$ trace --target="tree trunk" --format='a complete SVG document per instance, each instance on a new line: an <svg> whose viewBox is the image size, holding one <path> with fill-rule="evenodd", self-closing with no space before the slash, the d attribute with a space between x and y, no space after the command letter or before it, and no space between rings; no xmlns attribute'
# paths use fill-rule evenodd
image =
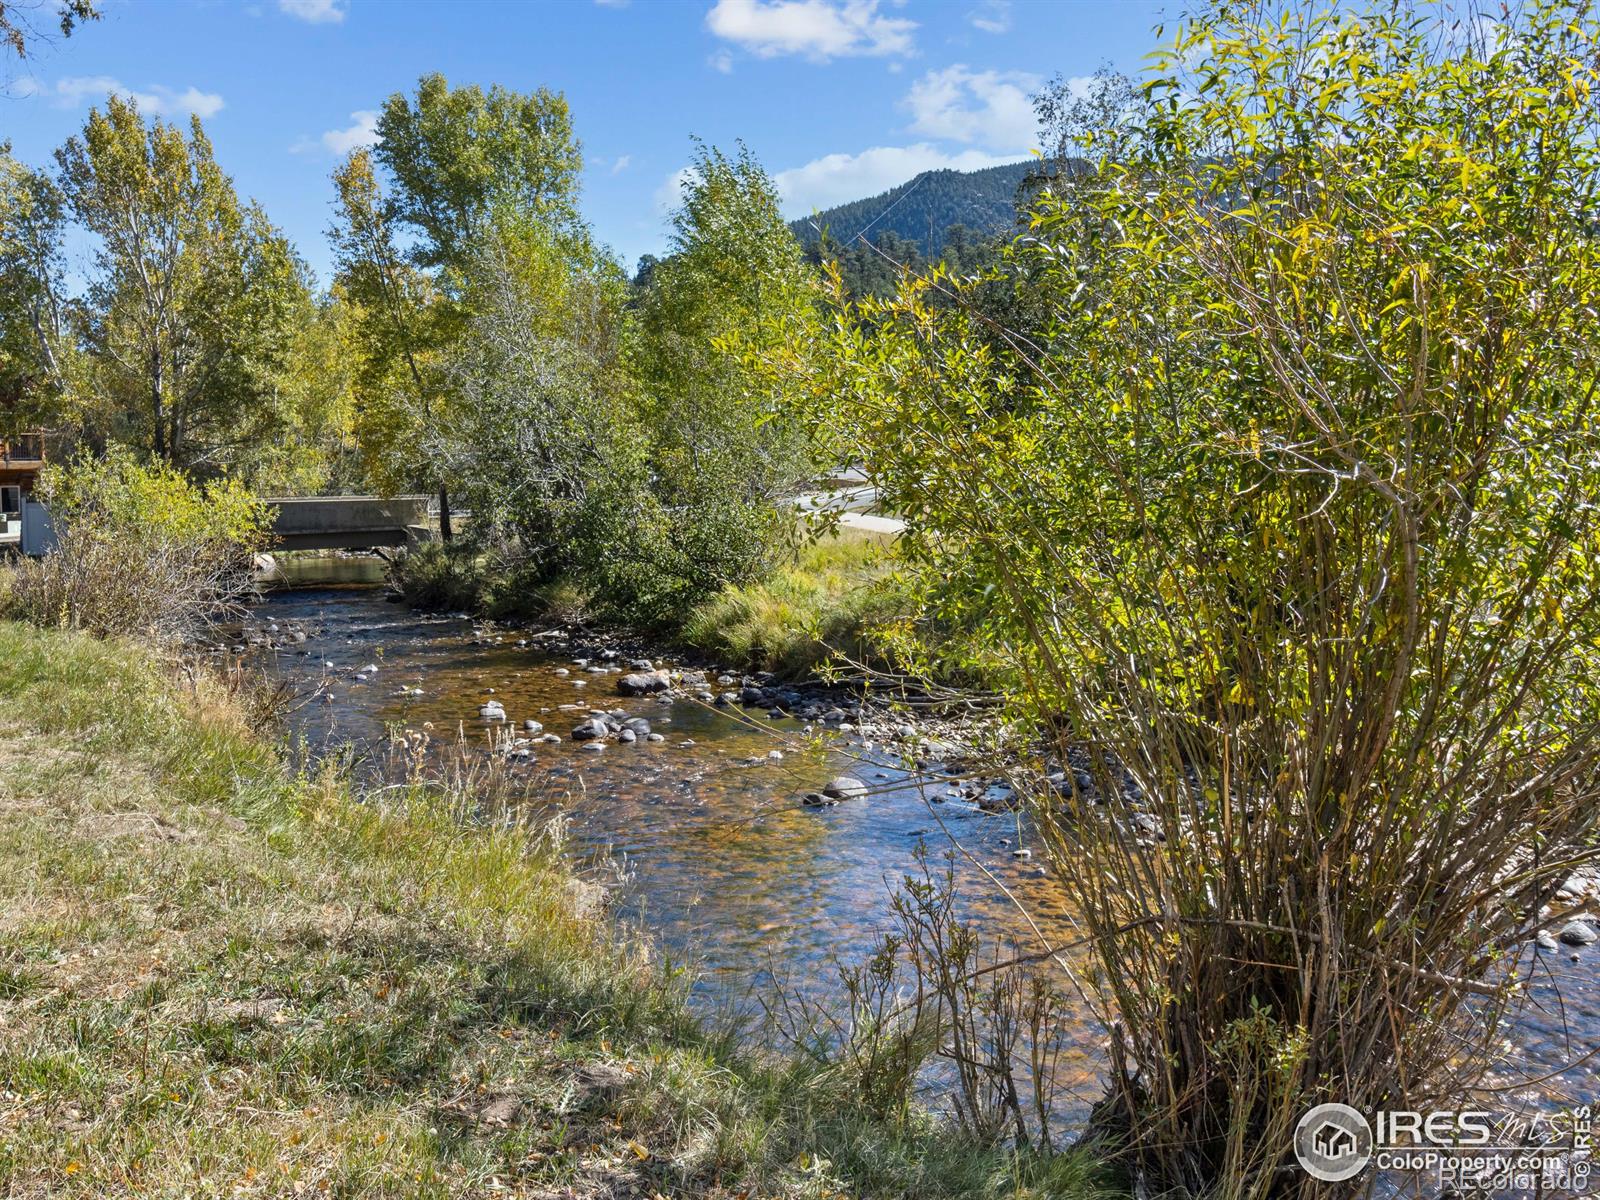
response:
<svg viewBox="0 0 1600 1200"><path fill-rule="evenodd" d="M452 537L452 528L450 511L449 496L446 486L441 485L438 491L440 532L441 540L448 543Z"/></svg>
<svg viewBox="0 0 1600 1200"><path fill-rule="evenodd" d="M150 387L153 423L153 448L155 456L159 459L167 459L169 455L165 425L165 409L163 401L164 366L159 350L152 351Z"/></svg>

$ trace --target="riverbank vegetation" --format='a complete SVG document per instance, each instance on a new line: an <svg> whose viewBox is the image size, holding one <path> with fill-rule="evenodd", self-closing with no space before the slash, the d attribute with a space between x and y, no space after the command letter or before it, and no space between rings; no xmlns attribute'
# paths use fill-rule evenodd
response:
<svg viewBox="0 0 1600 1200"><path fill-rule="evenodd" d="M1093 995L1118 1035L1103 1121L1127 1136L1136 1175L1153 1194L1256 1197L1334 1193L1292 1165L1294 1125L1313 1104L1334 1100L1362 1110L1457 1108L1501 1058L1496 1030L1524 997L1528 947L1570 873L1595 859L1600 706L1593 651L1600 638L1600 437L1596 399L1595 66L1600 30L1588 8L1533 4L1506 22L1468 28L1407 11L1226 8L1188 22L1131 99L1079 133L1095 167L1042 195L1004 268L1050 305L1041 328L997 335L972 289L950 280L909 280L890 302L841 303L813 408L896 511L913 514L904 550L950 582L927 598L1021 670L1014 711L1056 734L1059 759L1079 764L1039 825L1096 951Z"/></svg>
<svg viewBox="0 0 1600 1200"><path fill-rule="evenodd" d="M263 503L231 479L198 485L163 462L141 463L119 448L102 457L84 454L66 464L48 464L40 475L38 492L50 506L57 540L54 551L43 558L23 560L1 572L0 614L44 626L86 631L97 636L133 636L167 646L190 644L221 620L238 615L243 599L254 591L254 557L268 542L269 513Z"/></svg>
<svg viewBox="0 0 1600 1200"><path fill-rule="evenodd" d="M624 625L727 661L791 674L853 664L992 685L1016 794L1026 797L1094 960L1081 984L1109 1034L1108 1096L1092 1123L1141 1193L1237 1200L1361 1191L1295 1173L1293 1125L1316 1102L1423 1111L1460 1108L1497 1063L1500 1029L1526 993L1528 946L1572 873L1593 865L1600 808L1600 459L1596 81L1600 23L1590 2L1537 2L1471 21L1447 4L1311 4L1207 4L1164 36L1144 78L1050 87L1038 100L1046 150L1011 237L928 266L859 243L809 264L752 153L697 146L672 221L672 252L631 277L591 235L578 199L581 154L564 97L423 80L384 103L375 138L335 172L337 276L322 294L263 211L234 193L197 118L184 133L113 96L44 172L0 154L0 413L16 428L45 423L96 455L118 447L217 490L422 489L438 497L442 542L402 559L393 580L420 605ZM751 1065L685 1022L671 982L571 914L566 882L527 830L459 822L410 791L363 806L337 780L291 778L225 717L192 752L126 723L180 702L142 666L148 702L100 719L56 657L92 676L119 656L72 637L14 631L17 730L39 749L11 842L19 871L62 906L11 952L14 995L40 1022L34 1096L88 1095L103 1058L144 1141L118 1142L85 1104L10 1102L56 1175L136 1167L159 1145L203 1156L201 1092L243 1088L258 1115L337 1114L269 1144L220 1117L242 1171L336 1163L364 1188L395 1174L542 1172L609 1172L654 1187L933 1195L1078 1185L1082 1163L1047 1153L1008 1158L994 1122L974 1121L968 1139L864 1119L833 1073ZM72 521L63 555L22 573L11 603L32 621L115 633L153 624L92 618L96 596L71 581ZM813 539L797 513L821 480L861 477L904 534ZM833 1040L926 1049L931 1038L887 998ZM106 962L172 953L74 1008L97 932ZM146 799L126 817L78 742L124 762ZM97 247L93 280L70 296L61 253L71 224ZM579 1075L598 1058L632 1082L591 1110ZM79 521L105 575L118 525ZM210 995L270 1012L216 1028ZM578 975L548 974L535 913ZM484 1133L500 1097L534 1124ZM287 909L271 931L246 912L251 897Z"/></svg>
<svg viewBox="0 0 1600 1200"><path fill-rule="evenodd" d="M559 853L559 833L514 817L485 773L422 781L361 797L339 773L295 774L250 726L248 695L203 674L176 675L141 645L0 622L5 786L0 803L0 1180L12 1197L333 1194L346 1196L575 1195L1014 1197L1096 1194L1092 1160L1083 1155L1028 1156L940 1127L915 1109L888 1116L859 1099L852 1074L814 1062L746 1054L687 1014L684 977L621 935L604 914L604 893L574 877Z"/></svg>

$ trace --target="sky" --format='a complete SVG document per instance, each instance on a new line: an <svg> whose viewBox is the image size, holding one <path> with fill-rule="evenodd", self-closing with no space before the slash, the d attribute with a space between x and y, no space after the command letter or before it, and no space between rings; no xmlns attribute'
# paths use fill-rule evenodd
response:
<svg viewBox="0 0 1600 1200"><path fill-rule="evenodd" d="M725 148L741 138L774 177L789 217L876 194L933 167L972 169L1025 158L1038 141L1029 98L1050 78L1083 79L1104 64L1136 73L1167 6L1154 0L456 0L102 0L103 19L48 44L0 78L0 136L23 161L41 167L110 90L135 96L145 112L183 121L198 113L241 194L259 200L325 284L330 273L331 172L342 156L371 141L374 116L385 97L438 70L452 83L502 84L520 91L545 86L565 93L584 151L583 208L597 235L628 264L667 248L667 217L694 137ZM48 27L48 0L24 0L36 24Z"/></svg>

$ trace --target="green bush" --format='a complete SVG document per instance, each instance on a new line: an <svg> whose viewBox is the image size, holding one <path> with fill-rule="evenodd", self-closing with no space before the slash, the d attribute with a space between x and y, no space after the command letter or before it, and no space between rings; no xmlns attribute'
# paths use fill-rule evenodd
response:
<svg viewBox="0 0 1600 1200"><path fill-rule="evenodd" d="M267 543L270 511L231 479L199 487L168 465L139 463L123 450L101 457L81 456L64 466L46 467L40 489L55 522L58 546L43 558L22 564L15 570L6 604L7 614L39 624L85 630L101 637L133 633L165 642L191 639L234 611L252 585L254 555Z"/></svg>
<svg viewBox="0 0 1600 1200"><path fill-rule="evenodd" d="M1526 996L1523 952L1571 872L1592 861L1600 795L1600 392L1600 247L1593 224L1600 174L1594 123L1600 26L1590 8L1532 3L1489 27L1459 20L1448 6L1214 5L1177 31L1144 84L1082 143L1094 165L1042 194L1009 261L1046 299L1044 326L1000 340L972 307L925 283L839 313L836 362L816 379L816 411L910 523L905 553L939 581L943 616L1018 666L1013 714L1079 755L1092 786L1038 796L1039 827L1095 955L1090 984L1112 1039L1107 1119L1129 1137L1138 1193L1237 1199L1356 1193L1370 1180L1329 1187L1298 1171L1291 1151L1296 1120L1315 1103L1338 1100L1360 1110L1458 1108L1503 1054L1502 1021Z"/></svg>
<svg viewBox="0 0 1600 1200"><path fill-rule="evenodd" d="M480 605L486 582L480 549L466 541L458 539L448 543L430 543L410 548L391 562L388 572L389 583L416 607L429 610L476 610Z"/></svg>

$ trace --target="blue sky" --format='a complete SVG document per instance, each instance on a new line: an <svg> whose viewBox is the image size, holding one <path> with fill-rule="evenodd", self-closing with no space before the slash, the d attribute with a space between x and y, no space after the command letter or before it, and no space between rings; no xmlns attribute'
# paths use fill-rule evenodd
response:
<svg viewBox="0 0 1600 1200"><path fill-rule="evenodd" d="M501 83L520 90L545 85L566 93L585 152L584 208L596 231L628 263L665 247L664 216L694 135L719 146L743 138L777 180L790 216L874 194L934 166L973 168L1023 158L1035 142L1028 96L1050 76L1085 77L1103 63L1136 71L1166 6L1156 0L552 0L541 3L387 0L103 0L104 18L11 70L0 100L0 134L23 160L41 166L109 89L135 94L145 109L185 121L190 110L202 115L225 171L283 227L325 283L328 273L329 174L341 155L370 137L372 114L386 96L436 69L455 83Z"/></svg>

